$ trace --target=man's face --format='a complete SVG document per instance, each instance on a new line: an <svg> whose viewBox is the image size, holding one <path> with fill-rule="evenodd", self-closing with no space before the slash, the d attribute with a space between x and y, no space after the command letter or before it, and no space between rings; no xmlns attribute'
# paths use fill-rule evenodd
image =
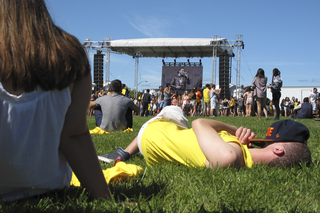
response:
<svg viewBox="0 0 320 213"><path fill-rule="evenodd" d="M316 87L313 91L315 94L317 91Z"/></svg>
<svg viewBox="0 0 320 213"><path fill-rule="evenodd" d="M162 86L161 87L160 85L159 90L162 91Z"/></svg>

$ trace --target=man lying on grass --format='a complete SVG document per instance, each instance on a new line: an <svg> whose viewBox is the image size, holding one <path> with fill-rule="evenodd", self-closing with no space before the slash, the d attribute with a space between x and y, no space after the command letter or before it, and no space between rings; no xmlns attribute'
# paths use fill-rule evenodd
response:
<svg viewBox="0 0 320 213"><path fill-rule="evenodd" d="M99 157L99 159L106 162L117 161L126 161L133 155L140 151L143 155L148 165L151 165L167 161L172 162L177 162L187 166L198 167L225 168L229 166L238 167L242 167L246 166L251 168L253 164L260 163L270 165L290 166L304 163L309 165L311 161L311 154L306 143L309 136L309 130L303 124L290 120L286 120L275 122L269 127L266 135L266 139L259 140L255 139L255 134L249 129L230 125L214 120L204 119L200 118L192 122L192 128L188 129L184 118L180 109L174 106L164 108L158 116L150 120L142 126L138 135L129 145L124 151L120 147L114 152ZM264 141L265 145L261 148L251 148L251 141Z"/></svg>

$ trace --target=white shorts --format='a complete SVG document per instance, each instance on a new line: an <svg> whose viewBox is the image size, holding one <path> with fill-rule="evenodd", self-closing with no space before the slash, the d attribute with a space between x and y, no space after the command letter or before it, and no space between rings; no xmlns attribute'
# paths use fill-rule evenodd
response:
<svg viewBox="0 0 320 213"><path fill-rule="evenodd" d="M313 112L314 111L316 111L316 102L311 102Z"/></svg>
<svg viewBox="0 0 320 213"><path fill-rule="evenodd" d="M176 106L171 105L166 107L155 117L154 117L146 122L147 123L143 124L139 131L137 141L138 147L143 156L143 154L141 146L141 141L143 133L147 126L153 121L162 119L167 120L182 128L187 129L188 129L188 119L183 116L183 112L181 108Z"/></svg>
<svg viewBox="0 0 320 213"><path fill-rule="evenodd" d="M214 100L210 100L211 108L211 109L215 109L216 107L216 103L218 103Z"/></svg>

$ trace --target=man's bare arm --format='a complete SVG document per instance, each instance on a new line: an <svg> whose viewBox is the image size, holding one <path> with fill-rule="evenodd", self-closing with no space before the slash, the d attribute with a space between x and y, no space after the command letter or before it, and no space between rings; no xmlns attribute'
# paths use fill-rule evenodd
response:
<svg viewBox="0 0 320 213"><path fill-rule="evenodd" d="M215 168L218 166L222 168L225 168L231 165L238 167L243 165L242 153L240 146L236 145L232 143L227 143L219 136L218 131L224 130L232 134L235 134L237 127L226 124L215 120L203 119L197 119L192 122L192 128L195 133L200 147L209 162L209 168Z"/></svg>
<svg viewBox="0 0 320 213"><path fill-rule="evenodd" d="M135 112L139 114L140 114L140 108L136 105L134 105L129 108L131 109Z"/></svg>
<svg viewBox="0 0 320 213"><path fill-rule="evenodd" d="M89 106L90 109L94 109L95 108L99 106L94 102L96 101L90 101Z"/></svg>

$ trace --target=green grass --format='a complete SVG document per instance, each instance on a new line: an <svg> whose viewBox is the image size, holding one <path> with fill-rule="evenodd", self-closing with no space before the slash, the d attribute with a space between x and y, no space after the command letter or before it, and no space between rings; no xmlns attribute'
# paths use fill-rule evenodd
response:
<svg viewBox="0 0 320 213"><path fill-rule="evenodd" d="M320 137L320 122L304 119L299 121L308 127L311 135L308 144L312 154L312 167L294 168L284 170L256 164L252 169L239 169L229 168L224 170L218 169L212 170L205 168L190 168L173 163L169 163L148 167L141 156L132 157L128 162L142 167L146 170L139 178L119 183L109 184L113 201L92 200L82 189L72 187L65 191L49 193L43 196L10 203L0 203L0 212L132 212L255 212L320 212L320 169L319 165L320 149L318 145ZM134 117L133 133L117 133L105 135L92 135L98 155L114 151L119 146L125 148L136 136L142 124L150 118ZM255 117L251 118L235 117L219 117L214 119L238 126L244 126L253 129L258 138L264 138L267 129L274 120L259 120ZM94 117L88 117L88 124L90 129L94 128ZM110 168L110 164L100 163L103 169ZM132 205L128 207L122 206L130 203L137 203L137 206ZM194 118L189 117L189 126Z"/></svg>

